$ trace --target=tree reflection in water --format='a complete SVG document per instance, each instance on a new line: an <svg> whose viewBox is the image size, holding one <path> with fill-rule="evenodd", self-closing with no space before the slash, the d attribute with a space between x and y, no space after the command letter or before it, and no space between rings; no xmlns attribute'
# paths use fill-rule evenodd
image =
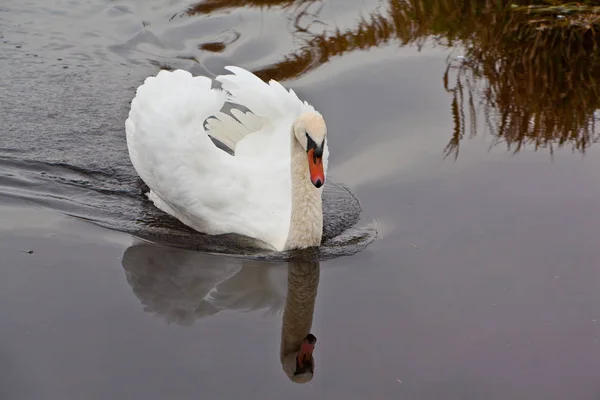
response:
<svg viewBox="0 0 600 400"><path fill-rule="evenodd" d="M422 46L428 40L438 45L463 49L465 55L458 60L449 58L447 71L442 78L444 87L452 95L451 112L455 123L445 152L458 157L460 143L467 134L474 135L484 127L493 135L495 144L503 142L515 153L525 146L548 149L552 153L556 147L569 146L581 153L598 140L595 111L600 107L600 65L598 31L600 24L599 7L582 6L551 6L539 0L518 5L500 1L450 0L388 0L387 6L357 20L353 28L343 30L320 26L318 33L301 25L301 20L310 16L308 9L321 1L267 0L206 0L188 8L188 15L204 14L242 7L278 7L284 9L293 8L295 34L303 39L304 44L278 62L253 71L263 79L287 80L297 78L343 54L389 44Z"/></svg>

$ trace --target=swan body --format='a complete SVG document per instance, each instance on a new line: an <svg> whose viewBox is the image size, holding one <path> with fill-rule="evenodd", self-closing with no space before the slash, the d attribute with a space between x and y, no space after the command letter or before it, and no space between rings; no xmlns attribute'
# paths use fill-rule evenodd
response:
<svg viewBox="0 0 600 400"><path fill-rule="evenodd" d="M209 234L236 233L257 239L266 247L280 251L321 245L323 222L321 196L327 170L328 154L325 123L321 115L309 104L300 100L292 90L287 90L276 81L264 82L253 74L239 67L226 67L232 73L214 78L221 83L222 89L213 88L211 79L201 76L193 77L187 70L163 71L148 79L138 88L125 124L128 149L131 161L138 174L150 189L147 195L157 208L173 216L195 230ZM216 146L211 137L221 142L233 151L234 156ZM229 115L222 111L227 102L232 108Z"/></svg>

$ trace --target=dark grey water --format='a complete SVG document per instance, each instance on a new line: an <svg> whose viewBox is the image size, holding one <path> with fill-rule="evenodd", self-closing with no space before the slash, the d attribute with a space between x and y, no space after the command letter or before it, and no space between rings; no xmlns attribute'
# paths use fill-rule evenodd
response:
<svg viewBox="0 0 600 400"><path fill-rule="evenodd" d="M510 64L504 42L489 40L521 23L474 11L447 12L447 2L408 2L407 6L421 5L426 14L406 13L401 2L353 1L302 2L166 1L89 1L57 2L7 0L0 7L0 186L4 205L0 209L0 316L0 397L9 399L118 398L269 398L534 399L596 399L600 391L600 306L597 240L600 230L596 109L591 80L562 82L542 69L518 82L512 79L532 66ZM215 76L229 63L280 79L325 114L331 137L330 174L335 181L348 186L360 201L365 221L382 220L385 236L357 254L323 262L312 324L317 339L315 376L309 385L293 385L281 370L279 352L282 316L287 290L287 264L234 259L133 241L128 233L160 232L167 237L183 230L143 203L140 184L127 157L123 126L136 86L164 66ZM576 64L594 72L595 60L572 51L573 67L565 60L556 63L582 76ZM113 231L61 215L67 214L113 227ZM526 53L544 60L548 47ZM526 116L545 124L520 124ZM497 70L488 69L490 61L502 60ZM515 87L540 90L536 96Z"/></svg>
<svg viewBox="0 0 600 400"><path fill-rule="evenodd" d="M143 194L147 190L130 163L123 132L129 104L137 86L143 81L143 73L156 73L157 68L136 67L141 61L123 62L122 57L128 57L144 44L157 44L154 36L134 14L116 25L131 25L128 34L137 26L136 41L127 40L123 43L107 41L90 55L91 43L82 43L80 51L66 38L55 32L57 44L40 43L40 48L35 47L31 36L38 37L34 32L7 29L6 38L23 36L26 46L4 41L9 50L1 76L5 86L1 101L9 106L2 109L0 116L5 123L0 157L3 173L0 180L4 195L26 200L82 218L108 228L130 233L142 238L206 252L244 255L262 259L285 259L293 256L287 253L273 254L261 252L251 240L229 235L214 237L200 235L151 206ZM325 242L318 257L323 259L352 254L363 249L374 239L373 229L351 230L337 237L359 221L360 207L357 199L333 180L324 192ZM123 5L106 5L98 10L107 17L123 17L133 13L131 7ZM61 56L49 61L42 57L56 47L60 48ZM107 32L83 32L85 36L104 36ZM6 11L29 20L17 8ZM85 63L99 57L101 64ZM98 27L106 28L105 21L100 18ZM22 84L27 90L18 90Z"/></svg>

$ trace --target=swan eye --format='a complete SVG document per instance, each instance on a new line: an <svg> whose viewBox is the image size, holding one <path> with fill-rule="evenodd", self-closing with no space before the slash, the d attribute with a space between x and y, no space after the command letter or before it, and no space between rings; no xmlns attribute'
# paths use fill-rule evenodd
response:
<svg viewBox="0 0 600 400"><path fill-rule="evenodd" d="M311 150L312 149L314 149L314 156L317 157L322 157L323 153L324 145L324 138L321 144L322 145L317 145L316 143L306 131L307 143L307 152Z"/></svg>
<svg viewBox="0 0 600 400"><path fill-rule="evenodd" d="M307 149L308 151L311 147L312 148L316 147L316 143L312 139L308 133L309 132L305 132L305 133L307 140Z"/></svg>

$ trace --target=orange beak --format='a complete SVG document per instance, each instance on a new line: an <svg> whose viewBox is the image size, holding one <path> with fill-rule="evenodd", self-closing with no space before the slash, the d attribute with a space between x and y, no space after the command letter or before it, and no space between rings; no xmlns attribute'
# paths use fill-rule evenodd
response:
<svg viewBox="0 0 600 400"><path fill-rule="evenodd" d="M308 334L306 338L302 341L300 349L297 356L298 360L298 364L302 367L306 367L312 358L312 354L316 343L316 338L313 334Z"/></svg>
<svg viewBox="0 0 600 400"><path fill-rule="evenodd" d="M322 161L322 157L317 157L315 154L315 148L310 148L307 153L309 166L310 177L311 181L316 188L319 188L324 185L325 181L323 166Z"/></svg>

